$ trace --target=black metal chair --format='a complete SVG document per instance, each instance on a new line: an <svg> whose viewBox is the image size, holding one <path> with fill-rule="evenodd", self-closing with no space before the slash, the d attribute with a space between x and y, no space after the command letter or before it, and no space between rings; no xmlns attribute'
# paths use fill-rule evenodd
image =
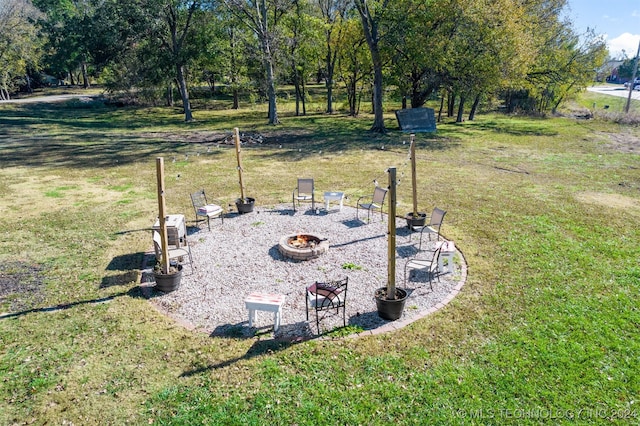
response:
<svg viewBox="0 0 640 426"><path fill-rule="evenodd" d="M312 203L312 210L315 210L314 183L314 178L298 178L297 188L293 190L292 199L293 203L293 207L294 213L296 210L296 201L298 202L298 206L300 206L300 202L304 201Z"/></svg>
<svg viewBox="0 0 640 426"><path fill-rule="evenodd" d="M196 227L199 221L198 217L206 217L207 219L208 228L210 231L210 219L220 216L222 224L224 220L224 211L221 206L216 204L208 203L207 200L204 189L191 194L191 200L195 211L196 219Z"/></svg>
<svg viewBox="0 0 640 426"><path fill-rule="evenodd" d="M307 322L309 319L309 309L315 310L318 333L320 335L319 321L320 323L320 312L324 312L322 318L329 311L336 310L337 315L342 308L343 326L346 326L346 301L348 282L348 277L343 279L331 281L324 283L316 283L306 288L306 314Z"/></svg>
<svg viewBox="0 0 640 426"><path fill-rule="evenodd" d="M372 210L380 209L381 219L383 221L383 207L385 199L388 189L376 186L374 190L373 196L371 198L370 202L362 203L360 201L368 197L364 196L358 198L357 203L357 217L359 220L359 209L361 208L367 210L367 222L371 221L370 220L370 214Z"/></svg>

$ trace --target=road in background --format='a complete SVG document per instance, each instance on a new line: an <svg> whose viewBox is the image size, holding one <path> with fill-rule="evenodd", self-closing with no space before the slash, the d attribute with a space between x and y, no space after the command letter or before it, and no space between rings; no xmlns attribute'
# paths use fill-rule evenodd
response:
<svg viewBox="0 0 640 426"><path fill-rule="evenodd" d="M594 92L607 95L615 96L619 97L628 98L629 90L621 86L595 86L587 88L588 91ZM634 90L632 94L632 99L636 100L640 100L640 91Z"/></svg>
<svg viewBox="0 0 640 426"><path fill-rule="evenodd" d="M70 99L89 100L93 99L95 96L91 95L69 94L64 94L60 95L56 95L40 96L32 97L20 98L5 100L0 100L0 105L4 103L43 103L58 102L65 101Z"/></svg>

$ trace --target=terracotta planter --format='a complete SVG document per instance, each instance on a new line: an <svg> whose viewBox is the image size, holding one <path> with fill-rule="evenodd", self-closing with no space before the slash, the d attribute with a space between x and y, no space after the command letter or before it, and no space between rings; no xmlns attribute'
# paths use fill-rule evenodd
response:
<svg viewBox="0 0 640 426"><path fill-rule="evenodd" d="M426 213L421 212L420 211L416 217L413 212L406 214L405 218L407 222L407 225L409 229L414 230L414 227L421 227L425 226L427 215Z"/></svg>
<svg viewBox="0 0 640 426"><path fill-rule="evenodd" d="M385 286L376 290L375 297L378 314L381 318L389 320L396 320L400 318L403 312L405 303L408 296L407 291L396 287L396 299L387 299L387 290Z"/></svg>
<svg viewBox="0 0 640 426"><path fill-rule="evenodd" d="M236 199L235 203L238 211L241 214L252 212L254 207L255 202L255 198L245 197L244 199L240 198Z"/></svg>
<svg viewBox="0 0 640 426"><path fill-rule="evenodd" d="M156 281L155 289L166 293L171 292L179 288L181 280L182 270L182 265L177 265L177 271L167 274L162 274L164 273L154 271L155 283Z"/></svg>

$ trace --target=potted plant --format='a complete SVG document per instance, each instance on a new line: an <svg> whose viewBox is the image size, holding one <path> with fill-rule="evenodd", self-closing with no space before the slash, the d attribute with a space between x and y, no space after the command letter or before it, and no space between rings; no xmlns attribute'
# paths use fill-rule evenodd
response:
<svg viewBox="0 0 640 426"><path fill-rule="evenodd" d="M155 288L160 291L167 293L178 289L180 285L183 268L181 264L171 264L168 268L166 272L163 270L162 263L157 262L153 272L156 284Z"/></svg>
<svg viewBox="0 0 640 426"><path fill-rule="evenodd" d="M235 203L237 209L240 214L248 213L252 212L254 207L255 201L255 199L250 197L242 197L237 199L236 199Z"/></svg>
<svg viewBox="0 0 640 426"><path fill-rule="evenodd" d="M423 212L410 212L405 216L406 222L407 220L407 225L410 230L414 230L417 227L421 227L425 226L427 214Z"/></svg>
<svg viewBox="0 0 640 426"><path fill-rule="evenodd" d="M378 315L382 318L393 321L399 319L402 315L408 294L406 290L393 286L392 290L394 293L389 292L389 287L381 287L376 290L375 297ZM393 298L387 296L391 294L395 294Z"/></svg>
<svg viewBox="0 0 640 426"><path fill-rule="evenodd" d="M401 317L408 294L406 290L395 287L395 276L396 272L395 263L396 239L396 227L395 223L396 209L396 169L392 167L388 169L389 175L389 193L390 197L389 208L389 215L388 225L389 229L388 254L388 271L387 286L376 290L374 296L376 302L378 314L381 318L389 320L396 320Z"/></svg>
<svg viewBox="0 0 640 426"><path fill-rule="evenodd" d="M243 182L242 173L240 142L239 129L234 127L235 139L235 144L237 160L237 166L239 177L239 181L241 194L240 198L236 199L235 203L239 213L242 214L251 212L253 210L255 199L250 197L245 197L244 190L244 186Z"/></svg>

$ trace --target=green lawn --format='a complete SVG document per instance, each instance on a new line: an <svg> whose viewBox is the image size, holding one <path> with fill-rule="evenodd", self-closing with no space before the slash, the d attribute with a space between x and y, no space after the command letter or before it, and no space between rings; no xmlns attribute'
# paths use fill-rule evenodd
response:
<svg viewBox="0 0 640 426"><path fill-rule="evenodd" d="M226 111L210 100L206 109L195 110L196 123L183 124L179 109L116 107L71 102L52 105L0 105L0 298L0 424L309 424L640 424L640 296L640 128L601 121L482 114L474 122L439 124L436 135L417 134L418 189L420 210L429 211L436 205L448 211L442 231L464 252L470 275L460 295L444 309L396 332L370 337L288 343L272 341L268 335L248 339L211 337L187 329L156 311L139 290L139 271L143 253L151 248L149 228L157 215L155 159L164 156L168 209L193 219L189 193L201 188L227 204L240 195L234 149L212 139L235 128L265 136L265 143L243 148L245 192L263 206L288 201L298 176L314 176L317 188L342 188L354 199L371 191L373 179L384 182L388 166L399 168L398 213L412 210L407 135L398 131L392 111L387 115L390 132L382 137L368 133L371 117L330 116L315 112L306 117L293 117L291 105L283 105L280 126L268 127L262 106ZM582 104L597 102L589 96Z"/></svg>

